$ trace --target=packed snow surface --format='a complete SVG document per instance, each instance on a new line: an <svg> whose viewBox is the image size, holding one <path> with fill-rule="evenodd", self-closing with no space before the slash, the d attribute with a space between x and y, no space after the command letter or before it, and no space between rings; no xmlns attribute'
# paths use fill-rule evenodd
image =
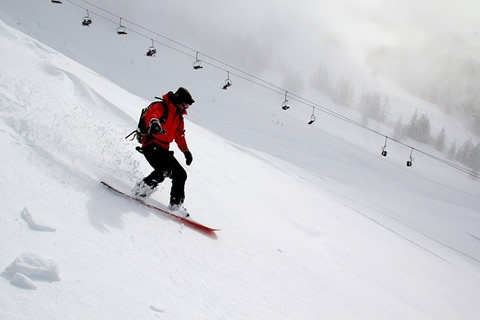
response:
<svg viewBox="0 0 480 320"><path fill-rule="evenodd" d="M480 312L480 197L478 181L419 155L410 169L404 164L408 150L393 146L387 159L378 155L382 141L369 133L333 121L308 127L303 119L280 112L278 105L252 104L252 97L233 93L234 99L217 87L189 86L197 101L186 120L188 143L195 159L187 169L186 205L195 220L219 229L216 240L107 190L98 181L105 180L127 191L152 169L135 149L135 143L123 139L135 127L139 112L149 101L131 94L86 67L0 21L0 117L1 173L0 232L1 238L0 319L120 319L478 319ZM249 131L237 131L237 124L221 115L239 110L239 121L248 121ZM167 180L150 201L167 204L170 185ZM215 115L205 127L187 119L205 110ZM184 164L183 155L174 147L177 158ZM228 139L213 132L229 131ZM184 75L193 84L196 76ZM201 98L216 95L216 101ZM258 91L255 100L263 101Z"/></svg>

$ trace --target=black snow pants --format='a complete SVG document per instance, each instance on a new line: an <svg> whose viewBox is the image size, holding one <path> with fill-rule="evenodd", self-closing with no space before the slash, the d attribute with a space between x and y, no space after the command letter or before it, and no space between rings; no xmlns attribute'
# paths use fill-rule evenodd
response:
<svg viewBox="0 0 480 320"><path fill-rule="evenodd" d="M153 189L167 177L172 179L172 185L170 195L170 204L183 204L185 197L185 184L187 177L187 173L174 156L174 152L172 151L166 150L154 144L143 148L143 153L148 162L154 169L154 171L142 180Z"/></svg>

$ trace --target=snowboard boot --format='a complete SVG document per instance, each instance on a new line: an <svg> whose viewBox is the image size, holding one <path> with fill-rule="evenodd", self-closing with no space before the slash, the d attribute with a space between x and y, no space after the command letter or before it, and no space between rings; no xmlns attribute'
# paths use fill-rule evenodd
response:
<svg viewBox="0 0 480 320"><path fill-rule="evenodd" d="M155 190L157 188L150 186L142 180L138 182L133 189L133 196L140 199L144 199L149 197Z"/></svg>
<svg viewBox="0 0 480 320"><path fill-rule="evenodd" d="M187 210L183 205L184 204L170 204L168 208L172 213L178 216L185 218L189 217L190 215Z"/></svg>

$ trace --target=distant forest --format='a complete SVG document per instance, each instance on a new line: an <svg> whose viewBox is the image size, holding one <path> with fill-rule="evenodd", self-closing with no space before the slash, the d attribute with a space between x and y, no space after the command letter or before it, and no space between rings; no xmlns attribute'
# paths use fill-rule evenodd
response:
<svg viewBox="0 0 480 320"><path fill-rule="evenodd" d="M432 132L429 118L427 114L419 114L416 110L407 123L400 117L394 124L387 121L390 110L390 100L388 96L379 92L371 91L357 93L355 86L352 81L342 77L335 81L330 80L328 69L324 66L320 66L316 71L312 83L313 87L325 93L336 103L343 106L355 108L360 111L362 117L361 121L365 126L372 120L383 123L393 128L393 138L401 140L407 138L432 146L438 151L444 153L448 159L458 161L476 172L480 171L480 142L474 143L471 138L460 144L455 140L447 146L448 139L446 129L442 128L439 132ZM465 73L462 82L455 85L456 90L461 90L462 94L455 97L455 91L454 87L448 87L447 80L432 82L429 88L417 94L424 99L441 106L447 114L453 112L452 106L456 100L457 111L469 115L471 131L476 134L480 134L480 89L474 90L473 82L480 84L480 64L473 61L465 61L461 68ZM459 69L453 66L446 69L452 72Z"/></svg>

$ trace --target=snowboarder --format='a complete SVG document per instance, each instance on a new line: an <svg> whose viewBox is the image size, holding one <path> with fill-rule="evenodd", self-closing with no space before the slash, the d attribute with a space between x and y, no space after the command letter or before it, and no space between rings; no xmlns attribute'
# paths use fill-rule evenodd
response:
<svg viewBox="0 0 480 320"><path fill-rule="evenodd" d="M141 139L141 149L146 159L154 169L152 173L136 184L133 191L135 197L142 198L149 197L155 190L159 183L163 182L166 176L172 180L169 209L174 213L179 214L185 217L190 216L183 205L185 194L184 190L187 177L187 173L174 156L174 152L169 150L169 144L175 140L178 147L183 153L185 157L187 166L191 164L193 160L192 155L188 148L184 133L184 117L187 113L187 109L195 102L187 89L181 87L174 93L171 91L162 96L163 101L152 105L142 116L146 125L148 134Z"/></svg>

